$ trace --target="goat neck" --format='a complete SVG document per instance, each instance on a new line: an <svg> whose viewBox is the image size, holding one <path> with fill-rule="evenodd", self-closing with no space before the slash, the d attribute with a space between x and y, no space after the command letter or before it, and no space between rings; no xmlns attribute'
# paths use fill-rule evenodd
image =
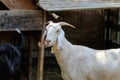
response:
<svg viewBox="0 0 120 80"><path fill-rule="evenodd" d="M72 47L73 45L65 38L64 31L62 29L55 44L53 45L53 47L52 47L52 51L55 54L55 57L56 57L57 61L60 66L62 70L63 69L63 67L64 66L62 62L65 62L65 61L63 61L65 58L63 59L63 57L69 57L64 55L69 55L69 53L64 51L68 51L68 50L71 50ZM67 58L66 59L67 59Z"/></svg>
<svg viewBox="0 0 120 80"><path fill-rule="evenodd" d="M59 32L58 38L56 42L53 46L53 48L54 48L61 51L64 49L66 49L70 47L71 46L73 45L65 38L65 36L64 32L61 28L60 34Z"/></svg>

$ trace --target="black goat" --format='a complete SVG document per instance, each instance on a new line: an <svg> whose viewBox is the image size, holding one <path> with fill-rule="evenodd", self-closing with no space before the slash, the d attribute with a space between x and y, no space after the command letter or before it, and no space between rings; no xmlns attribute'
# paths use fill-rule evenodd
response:
<svg viewBox="0 0 120 80"><path fill-rule="evenodd" d="M21 54L24 42L24 37L20 30L18 29L15 30L17 31L19 38L19 42L17 46L12 45L14 44L8 43L4 43L0 45L0 80L10 80L12 78L14 80L19 80L15 78L18 77L17 75L19 71L21 63L22 58L22 54Z"/></svg>

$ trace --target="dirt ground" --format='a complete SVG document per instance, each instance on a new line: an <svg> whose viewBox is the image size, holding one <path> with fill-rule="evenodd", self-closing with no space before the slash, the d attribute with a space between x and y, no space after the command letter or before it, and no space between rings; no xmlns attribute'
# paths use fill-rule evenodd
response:
<svg viewBox="0 0 120 80"><path fill-rule="evenodd" d="M44 73L43 80L64 80L61 78L61 74L60 69L55 58L56 57L47 57L46 59L45 57L44 68Z"/></svg>
<svg viewBox="0 0 120 80"><path fill-rule="evenodd" d="M52 69L50 70L46 70L44 71L44 75L43 80L62 80L60 73L60 71L56 69Z"/></svg>
<svg viewBox="0 0 120 80"><path fill-rule="evenodd" d="M53 57L45 57L44 60L44 68L43 72L44 70L43 75L43 80L63 80L61 77L61 72L56 60L55 57L51 56ZM30 80L36 80L37 76L37 72L36 74L37 70L37 66L36 64L33 68L32 73L32 79Z"/></svg>

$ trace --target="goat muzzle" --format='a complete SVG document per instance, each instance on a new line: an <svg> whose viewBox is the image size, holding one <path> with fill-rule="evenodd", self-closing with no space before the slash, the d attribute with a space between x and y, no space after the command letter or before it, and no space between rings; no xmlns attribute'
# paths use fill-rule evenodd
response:
<svg viewBox="0 0 120 80"><path fill-rule="evenodd" d="M43 34L41 41L42 42L38 42L38 46L41 47L44 45L47 34L46 30Z"/></svg>

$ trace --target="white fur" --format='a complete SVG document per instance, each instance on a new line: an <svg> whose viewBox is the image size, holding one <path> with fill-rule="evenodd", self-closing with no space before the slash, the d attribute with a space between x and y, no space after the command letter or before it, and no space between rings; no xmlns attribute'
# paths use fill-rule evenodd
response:
<svg viewBox="0 0 120 80"><path fill-rule="evenodd" d="M47 29L46 27L48 33L47 34L47 38L45 39L50 39L51 41L52 42L48 45L44 45L47 46L52 46L52 50L55 55L56 58L61 70L62 78L65 80L120 80L120 49L116 49L102 50L97 50L83 46L79 45L74 45L69 42L65 37L64 35L64 31L63 31L58 23L52 23L52 25L50 24L48 24ZM59 33L57 33L55 32L59 29L61 29Z"/></svg>
<svg viewBox="0 0 120 80"><path fill-rule="evenodd" d="M21 32L18 28L14 29L20 34Z"/></svg>
<svg viewBox="0 0 120 80"><path fill-rule="evenodd" d="M62 49L62 39L64 36L64 32L61 28L61 30L58 37L58 49Z"/></svg>

